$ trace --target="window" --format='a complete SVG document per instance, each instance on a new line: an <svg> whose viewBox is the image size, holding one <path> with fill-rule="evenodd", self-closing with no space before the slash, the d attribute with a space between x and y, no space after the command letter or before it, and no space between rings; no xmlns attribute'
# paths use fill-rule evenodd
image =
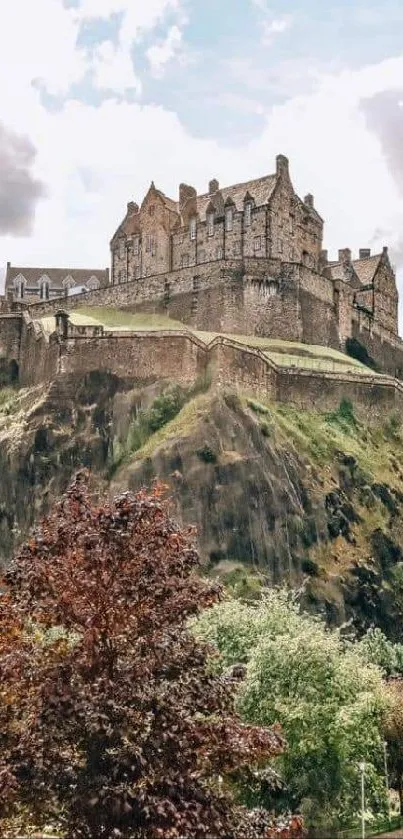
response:
<svg viewBox="0 0 403 839"><path fill-rule="evenodd" d="M258 236L254 238L254 251L255 253L261 250L261 236Z"/></svg>
<svg viewBox="0 0 403 839"><path fill-rule="evenodd" d="M245 213L244 218L245 222L245 226L248 227L251 225L252 205L250 201L246 203L245 208Z"/></svg>
<svg viewBox="0 0 403 839"><path fill-rule="evenodd" d="M196 232L197 226L196 219L194 216L190 221L190 239L195 241L196 237Z"/></svg>
<svg viewBox="0 0 403 839"><path fill-rule="evenodd" d="M42 281L41 285L40 286L40 299L43 300L48 300L49 298L49 282L47 281Z"/></svg>
<svg viewBox="0 0 403 839"><path fill-rule="evenodd" d="M146 239L146 244L145 248L146 252L151 253L151 255L155 255L156 249L156 241L155 237L149 234L147 234Z"/></svg>
<svg viewBox="0 0 403 839"><path fill-rule="evenodd" d="M134 255L138 255L139 253L139 237L138 235L133 237L133 253Z"/></svg>
<svg viewBox="0 0 403 839"><path fill-rule="evenodd" d="M149 207L149 216L153 216L154 215L155 205L153 204L152 203Z"/></svg>
<svg viewBox="0 0 403 839"><path fill-rule="evenodd" d="M225 214L225 228L227 232L228 232L232 231L233 227L233 211L232 207L230 207L226 209Z"/></svg>
<svg viewBox="0 0 403 839"><path fill-rule="evenodd" d="M188 267L189 265L189 254L186 253L182 255L181 266L183 268Z"/></svg>
<svg viewBox="0 0 403 839"><path fill-rule="evenodd" d="M236 241L234 247L234 255L237 256L241 255L241 243L240 241Z"/></svg>
<svg viewBox="0 0 403 839"><path fill-rule="evenodd" d="M223 249L220 245L217 249L216 253L217 255L217 259L223 259Z"/></svg>
<svg viewBox="0 0 403 839"><path fill-rule="evenodd" d="M122 237L119 241L119 256L120 258L124 258L125 256L125 241Z"/></svg>
<svg viewBox="0 0 403 839"><path fill-rule="evenodd" d="M278 251L281 255L283 252L283 241L280 239L279 238L278 245Z"/></svg>
<svg viewBox="0 0 403 839"><path fill-rule="evenodd" d="M205 262L206 258L206 255L204 250L200 250L198 253L198 262L201 263Z"/></svg>
<svg viewBox="0 0 403 839"><path fill-rule="evenodd" d="M17 299L23 299L25 294L25 280L22 276L16 278L15 285L15 292Z"/></svg>
<svg viewBox="0 0 403 839"><path fill-rule="evenodd" d="M269 282L268 287L268 295L271 296L275 296L277 293L277 283L273 282Z"/></svg>
<svg viewBox="0 0 403 839"><path fill-rule="evenodd" d="M209 236L213 236L214 234L214 214L215 213L211 212L207 214L207 235Z"/></svg>

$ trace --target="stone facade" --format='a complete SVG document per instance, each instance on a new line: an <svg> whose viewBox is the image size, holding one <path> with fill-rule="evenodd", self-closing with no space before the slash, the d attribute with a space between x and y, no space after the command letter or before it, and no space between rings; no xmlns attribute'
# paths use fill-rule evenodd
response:
<svg viewBox="0 0 403 839"><path fill-rule="evenodd" d="M280 154L276 160L276 173L221 189L216 179L211 181L207 193L198 195L194 187L180 184L178 202L169 198L152 184L140 207L134 202L128 203L126 216L111 240L111 280L113 285L158 274L216 262L223 259L270 258L307 265L315 270L319 265L323 232L323 221L314 207L313 197L309 194L303 201L296 195L290 178L287 158Z"/></svg>
<svg viewBox="0 0 403 839"><path fill-rule="evenodd" d="M62 295L76 294L86 291L103 288L109 284L109 269L68 269L36 268L17 266L13 266L8 261L7 266L5 285L5 295L8 305L18 302L34 303L41 300L47 300L58 298Z"/></svg>

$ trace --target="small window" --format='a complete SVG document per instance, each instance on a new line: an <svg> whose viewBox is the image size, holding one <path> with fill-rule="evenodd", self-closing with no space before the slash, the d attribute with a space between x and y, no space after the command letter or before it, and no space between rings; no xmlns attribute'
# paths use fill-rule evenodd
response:
<svg viewBox="0 0 403 839"><path fill-rule="evenodd" d="M200 250L198 253L198 262L201 263L205 262L206 260L206 254L204 250Z"/></svg>
<svg viewBox="0 0 403 839"><path fill-rule="evenodd" d="M245 213L244 217L245 221L245 226L248 227L251 225L252 208L252 204L251 202L247 202L245 206Z"/></svg>
<svg viewBox="0 0 403 839"><path fill-rule="evenodd" d="M219 260L223 259L223 249L220 245L217 249L216 254L217 252L217 259L219 259Z"/></svg>
<svg viewBox="0 0 403 839"><path fill-rule="evenodd" d="M156 249L156 241L155 237L149 234L147 234L146 239L146 246L145 248L146 252L151 253L151 255L155 255Z"/></svg>
<svg viewBox="0 0 403 839"><path fill-rule="evenodd" d="M278 243L278 251L281 255L283 252L283 241L280 239Z"/></svg>
<svg viewBox="0 0 403 839"><path fill-rule="evenodd" d="M133 237L133 253L134 255L138 255L139 253L139 237L138 235Z"/></svg>
<svg viewBox="0 0 403 839"><path fill-rule="evenodd" d="M228 232L232 231L233 227L233 209L230 207L226 209L225 214L225 228L227 232Z"/></svg>
<svg viewBox="0 0 403 839"><path fill-rule="evenodd" d="M152 203L149 207L149 216L153 216L154 214L155 209L155 205L153 204Z"/></svg>
<svg viewBox="0 0 403 839"><path fill-rule="evenodd" d="M196 232L197 228L196 219L194 216L190 221L190 239L195 241L196 237Z"/></svg>
<svg viewBox="0 0 403 839"><path fill-rule="evenodd" d="M20 279L16 284L15 288L16 292L16 295L18 299L23 299L25 294L25 284L24 279Z"/></svg>
<svg viewBox="0 0 403 839"><path fill-rule="evenodd" d="M207 232L208 236L213 236L214 234L214 214L215 213L211 212L207 215Z"/></svg>
<svg viewBox="0 0 403 839"><path fill-rule="evenodd" d="M261 236L258 236L254 238L254 251L257 252L261 250Z"/></svg>
<svg viewBox="0 0 403 839"><path fill-rule="evenodd" d="M45 281L41 283L40 290L40 299L44 300L48 300L49 298L49 282Z"/></svg>
<svg viewBox="0 0 403 839"><path fill-rule="evenodd" d="M236 241L234 247L234 254L235 256L239 256L241 253L241 243L240 241Z"/></svg>
<svg viewBox="0 0 403 839"><path fill-rule="evenodd" d="M277 293L277 284L274 282L269 282L268 287L268 292L269 296L275 296Z"/></svg>
<svg viewBox="0 0 403 839"><path fill-rule="evenodd" d="M186 253L182 255L181 266L182 268L189 267L189 254Z"/></svg>

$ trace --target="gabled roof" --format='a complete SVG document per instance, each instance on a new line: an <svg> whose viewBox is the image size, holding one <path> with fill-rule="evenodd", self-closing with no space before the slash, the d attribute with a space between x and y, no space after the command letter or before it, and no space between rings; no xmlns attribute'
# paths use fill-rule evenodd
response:
<svg viewBox="0 0 403 839"><path fill-rule="evenodd" d="M266 204L269 200L273 192L277 182L277 175L273 174L220 189L219 192L224 205L228 199L232 199L237 210L240 211L244 209L244 201L247 196L248 192L255 201L255 206L261 206ZM205 220L206 212L209 202L219 193L213 193L213 196L208 193L197 196L197 209L201 220Z"/></svg>
<svg viewBox="0 0 403 839"><path fill-rule="evenodd" d="M361 283L365 285L372 283L381 261L382 254L378 254L367 258L354 260L352 262Z"/></svg>
<svg viewBox="0 0 403 839"><path fill-rule="evenodd" d="M13 287L14 281L18 275L22 275L25 279L28 287L39 287L40 280L45 276L49 278L52 288L63 288L63 280L70 275L73 278L75 285L84 285L91 277L95 276L99 281L101 286L108 284L108 269L76 269L68 268L64 269L58 268L41 268L14 266L7 266L6 281L6 287Z"/></svg>

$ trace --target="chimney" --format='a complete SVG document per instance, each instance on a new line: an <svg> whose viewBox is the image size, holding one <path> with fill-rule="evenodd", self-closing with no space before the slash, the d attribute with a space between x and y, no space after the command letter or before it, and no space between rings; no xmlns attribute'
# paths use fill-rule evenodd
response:
<svg viewBox="0 0 403 839"><path fill-rule="evenodd" d="M370 257L371 255L371 249L369 248L360 248L359 251L359 259L366 259Z"/></svg>
<svg viewBox="0 0 403 839"><path fill-rule="evenodd" d="M385 245L382 249L382 251L383 255L387 256L388 254L388 247L386 246Z"/></svg>
<svg viewBox="0 0 403 839"><path fill-rule="evenodd" d="M189 198L197 198L197 193L195 188L186 184L181 183L179 187L179 207L180 213L185 205Z"/></svg>
<svg viewBox="0 0 403 839"><path fill-rule="evenodd" d="M313 209L314 207L314 198L312 194L307 194L304 198L304 202L306 206Z"/></svg>
<svg viewBox="0 0 403 839"><path fill-rule="evenodd" d="M8 270L11 266L11 262L8 261L7 264L7 268Z"/></svg>
<svg viewBox="0 0 403 839"><path fill-rule="evenodd" d="M210 196L211 195L215 193L218 192L219 188L219 184L218 180L214 179L212 179L209 183L208 191Z"/></svg>
<svg viewBox="0 0 403 839"><path fill-rule="evenodd" d="M138 206L135 202L131 201L127 203L127 214L130 215L138 212L139 211L139 207Z"/></svg>
<svg viewBox="0 0 403 839"><path fill-rule="evenodd" d="M343 249L339 249L338 254L338 261L344 263L350 263L351 261L351 251L348 247Z"/></svg>
<svg viewBox="0 0 403 839"><path fill-rule="evenodd" d="M276 174L279 175L284 174L288 174L289 170L289 162L286 156L279 154L276 158Z"/></svg>

